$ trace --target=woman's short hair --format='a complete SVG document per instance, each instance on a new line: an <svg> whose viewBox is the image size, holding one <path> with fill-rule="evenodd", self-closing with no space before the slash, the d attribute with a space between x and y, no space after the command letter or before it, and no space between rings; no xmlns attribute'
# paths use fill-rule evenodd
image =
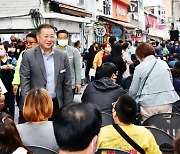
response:
<svg viewBox="0 0 180 154"><path fill-rule="evenodd" d="M155 50L151 44L147 43L142 43L138 45L136 49L136 54L138 58L142 60L144 58L150 55L154 55L155 57Z"/></svg>
<svg viewBox="0 0 180 154"><path fill-rule="evenodd" d="M125 94L126 95L122 95L117 101L114 108L118 117L119 121L125 123L125 124L129 124L133 123L134 119L135 120L137 112L137 104L135 100L131 97L129 95Z"/></svg>
<svg viewBox="0 0 180 154"><path fill-rule="evenodd" d="M53 108L53 103L51 97L47 91L43 88L36 88L29 91L29 92L26 97L25 100L23 108L23 115L26 120L30 122L37 122L44 121L51 117L52 116Z"/></svg>

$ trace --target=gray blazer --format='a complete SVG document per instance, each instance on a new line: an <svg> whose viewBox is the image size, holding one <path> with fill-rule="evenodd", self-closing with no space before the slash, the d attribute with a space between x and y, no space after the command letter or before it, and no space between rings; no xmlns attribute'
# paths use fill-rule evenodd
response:
<svg viewBox="0 0 180 154"><path fill-rule="evenodd" d="M81 84L81 73L82 67L81 60L81 56L78 50L78 49L75 48L68 45L67 44L66 50L67 56L68 54L70 68L71 72L72 85L72 89L75 88L76 83L77 84ZM62 50L58 47L60 46L57 46L57 49L61 51Z"/></svg>
<svg viewBox="0 0 180 154"><path fill-rule="evenodd" d="M40 46L36 46L38 47L33 48L28 51L24 53L21 64L20 68L21 90L22 97L22 101L24 101L24 99L29 90L33 88L38 87L46 88L46 84L47 82L46 78L46 74L44 62ZM56 49L53 49L54 53L55 82L56 88L55 86L56 96L58 100L59 106L59 107L63 106L65 104L72 103L73 99L72 92L71 76L70 72L69 61L66 53L60 52Z"/></svg>

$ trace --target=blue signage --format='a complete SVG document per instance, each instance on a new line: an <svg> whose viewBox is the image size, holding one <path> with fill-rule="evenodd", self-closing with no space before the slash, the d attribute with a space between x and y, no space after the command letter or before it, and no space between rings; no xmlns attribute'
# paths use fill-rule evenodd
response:
<svg viewBox="0 0 180 154"><path fill-rule="evenodd" d="M110 36L114 36L119 37L122 35L122 30L118 27L114 27L111 29L111 33Z"/></svg>

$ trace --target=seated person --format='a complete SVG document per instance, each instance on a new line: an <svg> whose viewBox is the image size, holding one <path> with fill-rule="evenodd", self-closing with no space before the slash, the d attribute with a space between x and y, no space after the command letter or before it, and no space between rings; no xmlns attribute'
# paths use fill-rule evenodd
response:
<svg viewBox="0 0 180 154"><path fill-rule="evenodd" d="M35 88L30 91L26 96L23 108L23 114L24 118L29 122L22 124L17 125L18 130L20 134L22 140L25 145L33 145L45 147L55 151L58 152L58 146L55 138L53 126L52 121L48 121L48 117L49 118L52 116L53 108L53 103L51 97L47 91L45 89L41 88Z"/></svg>
<svg viewBox="0 0 180 154"><path fill-rule="evenodd" d="M161 152L151 132L143 126L137 126L131 123L134 121L137 111L137 105L134 99L127 95L122 95L118 100L113 106L112 112L113 116L114 122L119 125L126 134L140 146L144 150L146 154L161 154ZM98 140L99 138L98 148L111 148L118 149L129 152L135 154L138 152L120 135L112 125L107 125L109 126L102 127L99 136Z"/></svg>
<svg viewBox="0 0 180 154"><path fill-rule="evenodd" d="M30 151L27 147L25 147L21 139L15 124L12 117L6 113L4 112L0 112L0 154L31 154L34 152Z"/></svg>
<svg viewBox="0 0 180 154"><path fill-rule="evenodd" d="M92 103L98 106L101 112L105 112L109 114L111 114L112 107L112 103L116 101L122 95L126 93L122 88L121 86L115 83L116 82L117 74L117 69L115 65L113 63L107 62L108 63L103 63L102 66L97 69L94 82L89 83L85 90L81 99L82 101L82 103Z"/></svg>
<svg viewBox="0 0 180 154"><path fill-rule="evenodd" d="M98 133L99 133L102 122L101 114L95 105L87 103L86 104L82 103L78 104L74 103L68 105L61 108L56 118L53 122L55 135L57 142L59 146L59 154L92 154L96 151L97 147Z"/></svg>

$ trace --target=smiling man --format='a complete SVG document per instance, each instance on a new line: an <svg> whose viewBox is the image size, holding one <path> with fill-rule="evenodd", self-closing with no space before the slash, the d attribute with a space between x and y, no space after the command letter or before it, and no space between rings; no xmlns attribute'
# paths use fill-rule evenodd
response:
<svg viewBox="0 0 180 154"><path fill-rule="evenodd" d="M36 47L31 49L27 52L25 52L22 61L20 69L21 86L22 90L21 92L23 100L30 89L37 87L45 88L49 93L50 94L53 101L53 112L52 119L50 120L54 119L56 113L60 107L66 104L71 103L73 99L72 95L71 84L71 77L68 57L67 57L66 53L62 52L57 51L59 50L53 48L53 47L55 40L55 34L54 27L48 24L43 24L38 27L38 33L37 37L38 43L39 45Z"/></svg>

